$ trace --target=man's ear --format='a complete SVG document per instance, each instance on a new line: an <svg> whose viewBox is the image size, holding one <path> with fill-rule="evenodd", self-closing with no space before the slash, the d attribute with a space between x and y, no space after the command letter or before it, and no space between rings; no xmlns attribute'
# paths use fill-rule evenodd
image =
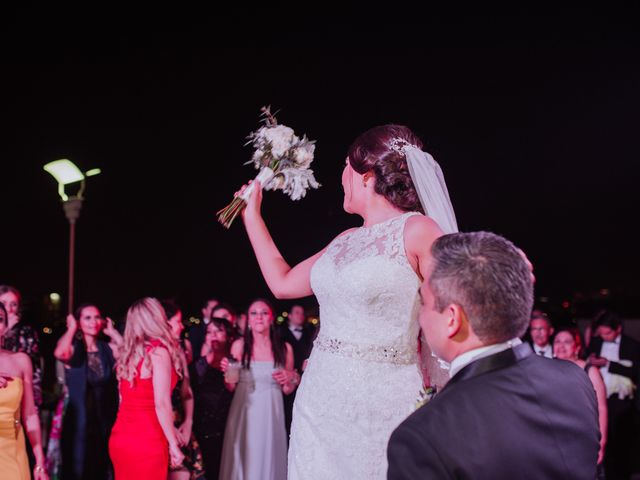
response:
<svg viewBox="0 0 640 480"><path fill-rule="evenodd" d="M464 326L466 319L464 312L460 306L455 304L451 304L446 307L447 317L447 332L448 338L452 338L459 334Z"/></svg>

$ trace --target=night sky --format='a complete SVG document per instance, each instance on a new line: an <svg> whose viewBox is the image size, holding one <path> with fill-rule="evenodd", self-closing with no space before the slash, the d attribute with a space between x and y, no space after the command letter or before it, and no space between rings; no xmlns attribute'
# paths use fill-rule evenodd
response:
<svg viewBox="0 0 640 480"><path fill-rule="evenodd" d="M88 179L85 202L77 227L76 301L94 300L110 315L120 317L132 301L142 296L174 297L192 314L206 296L215 295L241 308L250 298L268 293L239 220L226 232L214 215L256 171L242 164L252 155L244 137L259 126L259 107L271 104L281 122L318 141L313 169L323 186L298 203L277 192L266 192L262 212L285 258L293 264L316 252L341 231L362 221L342 211L341 171L349 143L361 132L380 123L402 123L414 129L443 168L461 231L488 230L505 235L526 251L535 266L538 296L547 296L554 305L580 292L587 296L604 288L627 314L640 315L637 244L640 110L640 38L638 9L608 11L581 9L552 12L434 12L418 15L405 8L365 13L353 7L334 12L327 7L296 20L273 8L209 10L187 7L119 8L103 7L21 7L5 13L2 23L2 138L0 145L2 218L0 282L16 285L23 293L34 318L43 296L54 290L66 298L68 229L53 179L41 167L49 161L68 157L85 170L99 166L104 173Z"/></svg>

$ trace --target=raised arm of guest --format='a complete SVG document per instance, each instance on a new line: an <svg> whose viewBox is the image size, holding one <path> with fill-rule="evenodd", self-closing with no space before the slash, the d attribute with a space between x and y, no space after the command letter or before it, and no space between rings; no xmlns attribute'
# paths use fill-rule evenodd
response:
<svg viewBox="0 0 640 480"><path fill-rule="evenodd" d="M106 317L106 324L102 332L110 338L109 345L113 353L115 359L117 360L120 352L120 348L123 343L123 338L119 331L115 327L111 318Z"/></svg>
<svg viewBox="0 0 640 480"><path fill-rule="evenodd" d="M65 363L69 362L73 355L74 349L73 345L75 336L78 329L78 323L73 314L68 314L66 321L67 329L63 335L58 339L54 353L55 358Z"/></svg>

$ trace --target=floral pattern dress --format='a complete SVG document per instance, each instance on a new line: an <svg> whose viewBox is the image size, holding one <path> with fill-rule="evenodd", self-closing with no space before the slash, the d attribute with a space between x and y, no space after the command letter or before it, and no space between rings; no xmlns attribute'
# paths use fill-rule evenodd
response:
<svg viewBox="0 0 640 480"><path fill-rule="evenodd" d="M31 358L33 369L33 381L34 399L36 406L40 406L42 402L42 357L40 352L37 332L31 325L19 322L6 332L4 339L4 348L9 351L26 353Z"/></svg>
<svg viewBox="0 0 640 480"><path fill-rule="evenodd" d="M199 445L196 439L195 435L192 430L190 441L187 446L182 447L182 451L185 457L181 466L174 469L179 470L185 468L190 471L190 480L203 479L205 474L202 456ZM172 392L172 403L174 415L174 424L177 428L183 423L185 416L181 394L182 383L184 382L184 377L179 379L175 387Z"/></svg>

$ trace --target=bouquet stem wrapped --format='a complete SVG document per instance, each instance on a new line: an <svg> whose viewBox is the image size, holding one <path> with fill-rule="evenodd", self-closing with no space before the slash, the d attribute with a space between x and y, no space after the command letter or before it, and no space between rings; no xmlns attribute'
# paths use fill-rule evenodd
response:
<svg viewBox="0 0 640 480"><path fill-rule="evenodd" d="M248 163L253 163L255 168L260 171L251 184L226 207L217 212L218 220L224 227L229 228L234 220L246 206L249 198L255 187L255 180L259 181L263 189L268 190L280 189L293 200L298 200L304 197L308 188L316 188L320 186L313 176L313 172L309 167L314 158L315 142L304 136L300 139L291 128L278 124L269 107L261 107L264 125L257 130L249 134L247 145L251 144L255 149L252 159Z"/></svg>

